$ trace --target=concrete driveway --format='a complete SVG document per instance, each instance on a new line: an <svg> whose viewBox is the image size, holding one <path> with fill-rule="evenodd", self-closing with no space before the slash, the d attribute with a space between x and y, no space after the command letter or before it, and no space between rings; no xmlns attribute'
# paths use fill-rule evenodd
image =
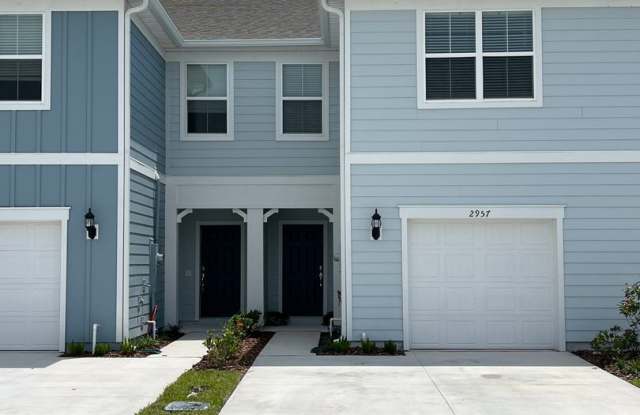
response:
<svg viewBox="0 0 640 415"><path fill-rule="evenodd" d="M543 415L638 414L640 410L640 390L568 353L546 352L412 352L403 357L320 357L309 354L310 346L317 341L317 333L277 333L242 381L222 411L222 415L276 414L280 415L319 414L458 414L517 415L522 414Z"/></svg>
<svg viewBox="0 0 640 415"><path fill-rule="evenodd" d="M163 349L162 355L145 358L59 358L58 353L46 352L0 352L0 414L23 415L84 415L88 414L111 415L129 415L134 414L158 397L165 387L174 381L200 359L205 352L202 342L204 333L191 333Z"/></svg>

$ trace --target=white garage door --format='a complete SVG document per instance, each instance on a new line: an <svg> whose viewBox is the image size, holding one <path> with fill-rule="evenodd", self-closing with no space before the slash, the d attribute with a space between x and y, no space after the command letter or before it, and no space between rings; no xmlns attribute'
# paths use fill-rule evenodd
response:
<svg viewBox="0 0 640 415"><path fill-rule="evenodd" d="M0 223L0 350L59 350L60 314L60 236L61 226L59 222L47 223Z"/></svg>
<svg viewBox="0 0 640 415"><path fill-rule="evenodd" d="M558 318L555 226L553 221L486 221L473 223L465 221L419 221L409 220L408 225L408 296L410 343L412 348L476 349L551 349L557 347Z"/></svg>

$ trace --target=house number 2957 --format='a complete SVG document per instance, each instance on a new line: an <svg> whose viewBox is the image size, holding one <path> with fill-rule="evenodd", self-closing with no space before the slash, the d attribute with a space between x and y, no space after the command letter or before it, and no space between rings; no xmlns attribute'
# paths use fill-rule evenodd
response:
<svg viewBox="0 0 640 415"><path fill-rule="evenodd" d="M470 210L469 214L469 218L487 218L491 215L491 210L480 210L476 209L474 210Z"/></svg>

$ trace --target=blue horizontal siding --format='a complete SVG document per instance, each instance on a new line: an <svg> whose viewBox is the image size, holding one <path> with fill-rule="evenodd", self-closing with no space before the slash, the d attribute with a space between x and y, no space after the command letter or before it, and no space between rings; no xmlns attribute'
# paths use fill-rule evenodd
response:
<svg viewBox="0 0 640 415"><path fill-rule="evenodd" d="M276 141L276 62L234 62L235 135L232 142L206 142L180 141L180 65L171 61L167 66L167 129L167 171L172 175L256 176L265 175L336 175L339 170L339 65L333 61L329 66L330 89L329 96L329 142L304 142Z"/></svg>
<svg viewBox="0 0 640 415"><path fill-rule="evenodd" d="M47 111L0 111L0 152L10 153L107 152L118 152L118 19L117 12L52 12L51 93L51 109Z"/></svg>
<svg viewBox="0 0 640 415"><path fill-rule="evenodd" d="M118 210L117 181L117 166L0 166L0 207L71 207L68 225L67 276L66 341L91 342L91 327L93 323L99 323L98 342L115 342L116 326L117 238L117 214ZM86 239L84 225L84 215L90 207L95 214L100 228L99 239L92 241Z"/></svg>
<svg viewBox="0 0 640 415"><path fill-rule="evenodd" d="M356 339L363 330L378 340L402 340L401 247L401 227L398 205L566 205L564 230L566 326L568 342L588 342L600 330L615 324L623 324L616 307L622 296L624 284L637 281L640 271L640 164L503 164L499 165L358 165L352 167L352 240L353 334ZM371 241L369 236L371 211L378 208L383 218L383 241Z"/></svg>
<svg viewBox="0 0 640 415"><path fill-rule="evenodd" d="M550 8L542 10L543 95L545 105L541 108L417 110L416 11L354 11L351 15L351 91L352 100L351 149L358 152L379 151L469 151L542 150L639 150L640 146L640 8Z"/></svg>

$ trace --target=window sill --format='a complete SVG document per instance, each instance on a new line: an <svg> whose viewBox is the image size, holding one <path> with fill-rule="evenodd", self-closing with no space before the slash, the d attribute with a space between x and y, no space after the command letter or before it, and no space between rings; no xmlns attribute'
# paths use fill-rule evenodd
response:
<svg viewBox="0 0 640 415"><path fill-rule="evenodd" d="M222 134L199 134L195 135L184 135L181 137L181 141L196 141L200 142L202 141L225 142L234 141L234 137L230 135Z"/></svg>
<svg viewBox="0 0 640 415"><path fill-rule="evenodd" d="M276 137L276 141L307 141L325 142L330 140L329 136L325 134L278 134Z"/></svg>
<svg viewBox="0 0 640 415"><path fill-rule="evenodd" d="M463 109L486 108L521 108L542 107L543 105L542 99L503 99L501 100L476 100L436 101L418 101L418 109Z"/></svg>
<svg viewBox="0 0 640 415"><path fill-rule="evenodd" d="M16 101L14 102L4 101L0 103L0 111L47 111L51 110L50 103L45 101L34 102L30 101Z"/></svg>

